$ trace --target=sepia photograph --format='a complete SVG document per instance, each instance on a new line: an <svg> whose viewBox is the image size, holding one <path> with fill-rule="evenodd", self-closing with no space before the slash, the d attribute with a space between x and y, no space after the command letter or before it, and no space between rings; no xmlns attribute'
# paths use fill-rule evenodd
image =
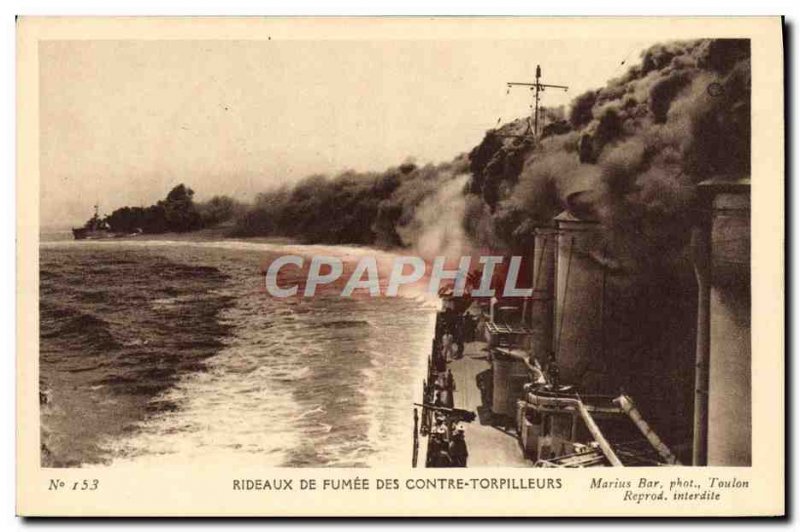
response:
<svg viewBox="0 0 800 532"><path fill-rule="evenodd" d="M727 31L721 18L704 35L697 23L688 31L620 31L608 38L580 31L527 32L524 19L376 20L282 19L273 26L250 20L251 36L153 32L91 35L102 21L88 21L88 37L43 33L33 43L36 111L31 126L36 173L28 222L17 222L30 253L20 254L20 298L31 302L24 348L26 385L38 392L38 403L25 405L37 450L31 466L45 475L37 489L58 490L64 474L103 490L102 472L198 470L210 465L231 468L225 492L292 489L277 471L347 473L377 469L423 476L384 480L411 491L444 487L439 478L466 467L466 491L579 488L638 503L666 498L688 508L754 488L756 422L782 432L782 404L758 395L776 417L759 419L754 401L760 367L782 368L782 348L754 352L751 326L757 265L751 245L751 184L782 194L782 171L754 178L756 42L753 31ZM639 474L727 467L687 485L646 484L603 474L604 468L635 468ZM321 490L359 489L350 476L319 479ZM588 469L583 481L556 471ZM176 29L192 28L191 19L176 19Z"/></svg>

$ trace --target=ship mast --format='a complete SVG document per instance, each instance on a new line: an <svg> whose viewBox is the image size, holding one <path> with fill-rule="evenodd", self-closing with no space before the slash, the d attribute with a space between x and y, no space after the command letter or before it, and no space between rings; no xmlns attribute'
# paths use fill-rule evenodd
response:
<svg viewBox="0 0 800 532"><path fill-rule="evenodd" d="M500 135L505 136L526 138L533 138L535 142L539 136L540 110L540 93L545 91L548 88L564 90L566 93L568 86L540 83L542 73L540 65L536 66L535 79L534 83L520 82L507 82L507 87L509 90L513 87L518 86L528 87L533 93L534 102L533 123L528 118L528 126L525 132L521 135Z"/></svg>

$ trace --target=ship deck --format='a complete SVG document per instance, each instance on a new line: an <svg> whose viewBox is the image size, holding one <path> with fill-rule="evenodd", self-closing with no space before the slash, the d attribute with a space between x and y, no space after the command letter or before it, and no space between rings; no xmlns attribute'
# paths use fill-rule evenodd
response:
<svg viewBox="0 0 800 532"><path fill-rule="evenodd" d="M463 423L469 455L468 467L502 466L507 467L531 467L533 463L524 457L513 429L504 430L502 426L492 425L492 414L489 406L485 403L478 385L479 379L491 378L491 366L488 360L488 353L485 342L466 343L463 358L449 362L448 367L452 371L456 387L454 398L455 407L476 412L478 416L472 423Z"/></svg>

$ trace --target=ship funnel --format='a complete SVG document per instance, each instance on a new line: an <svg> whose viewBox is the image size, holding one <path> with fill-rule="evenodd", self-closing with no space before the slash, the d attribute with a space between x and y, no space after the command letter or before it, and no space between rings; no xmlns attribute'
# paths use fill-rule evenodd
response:
<svg viewBox="0 0 800 532"><path fill-rule="evenodd" d="M555 293L555 317L553 326L554 349L563 382L581 385L585 391L597 390L603 381L604 355L603 310L605 286L604 267L593 257L602 255L598 221L578 217L570 211L565 211L555 218L557 226L557 247Z"/></svg>
<svg viewBox="0 0 800 532"><path fill-rule="evenodd" d="M751 464L752 415L751 410L750 253L750 181L725 182L710 180L698 185L703 219L693 232L693 256L698 284L698 312L695 379L695 418L693 452L693 464L698 465L725 466L747 466Z"/></svg>

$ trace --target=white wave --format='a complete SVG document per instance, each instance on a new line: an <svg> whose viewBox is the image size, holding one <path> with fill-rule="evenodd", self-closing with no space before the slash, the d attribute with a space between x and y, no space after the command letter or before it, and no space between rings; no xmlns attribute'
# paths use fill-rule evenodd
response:
<svg viewBox="0 0 800 532"><path fill-rule="evenodd" d="M327 411L320 405L316 406L316 407L306 411L302 413L294 419L295 421L303 419L314 414L323 414Z"/></svg>

